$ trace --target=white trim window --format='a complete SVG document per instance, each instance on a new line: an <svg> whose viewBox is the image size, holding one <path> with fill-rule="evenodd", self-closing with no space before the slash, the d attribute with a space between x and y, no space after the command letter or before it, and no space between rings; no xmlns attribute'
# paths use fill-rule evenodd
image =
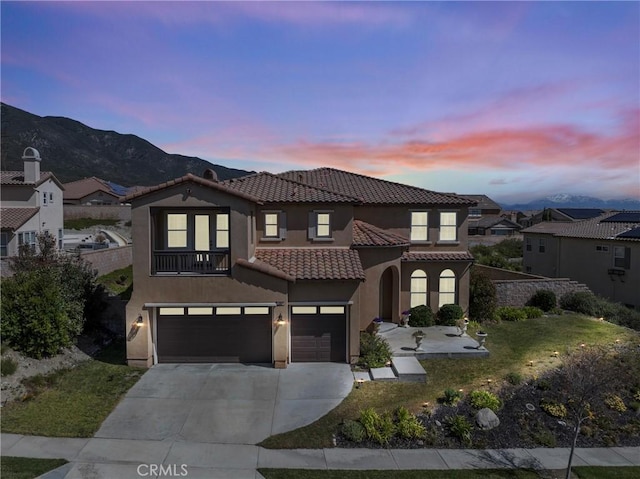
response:
<svg viewBox="0 0 640 479"><path fill-rule="evenodd" d="M43 192L42 201L42 205L44 206L48 206L48 192L44 191L46 192Z"/></svg>
<svg viewBox="0 0 640 479"><path fill-rule="evenodd" d="M410 236L410 240L413 242L428 242L428 211L412 211L411 213Z"/></svg>
<svg viewBox="0 0 640 479"><path fill-rule="evenodd" d="M410 306L411 308L422 305L428 305L428 278L426 273L422 269L418 269L412 272L410 282Z"/></svg>
<svg viewBox="0 0 640 479"><path fill-rule="evenodd" d="M631 250L629 247L619 246L613 246L613 267L621 269L630 269L630 258Z"/></svg>
<svg viewBox="0 0 640 479"><path fill-rule="evenodd" d="M440 212L440 232L439 241L457 241L457 212Z"/></svg>
<svg viewBox="0 0 640 479"><path fill-rule="evenodd" d="M450 269L446 269L441 272L439 280L439 308L446 304L456 304L456 277L454 272Z"/></svg>
<svg viewBox="0 0 640 479"><path fill-rule="evenodd" d="M167 235L167 248L187 248L187 234L188 230L187 213L167 213L166 217L167 221L167 227L166 231Z"/></svg>

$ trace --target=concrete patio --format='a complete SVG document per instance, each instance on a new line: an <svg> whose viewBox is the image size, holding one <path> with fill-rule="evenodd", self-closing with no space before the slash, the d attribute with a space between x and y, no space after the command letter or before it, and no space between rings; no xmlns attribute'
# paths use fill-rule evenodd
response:
<svg viewBox="0 0 640 479"><path fill-rule="evenodd" d="M394 323L383 323L380 328L380 335L387 340L392 349L393 356L414 356L419 359L443 358L484 357L489 356L489 351L485 349L478 349L478 342L472 337L468 335L459 336L460 332L456 326L437 326L414 328L416 327L399 327ZM421 347L422 351L415 351L416 344L412 334L418 330L422 330L425 334ZM491 338L487 337L487 343L490 347Z"/></svg>

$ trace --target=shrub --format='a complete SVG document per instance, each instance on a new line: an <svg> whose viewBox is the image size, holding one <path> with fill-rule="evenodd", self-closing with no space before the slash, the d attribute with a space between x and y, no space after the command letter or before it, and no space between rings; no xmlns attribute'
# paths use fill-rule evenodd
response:
<svg viewBox="0 0 640 479"><path fill-rule="evenodd" d="M372 368L383 367L391 359L392 353L391 349L388 343L385 339L378 335L366 332L362 332L360 336L360 342L361 356L359 362L360 365L367 368Z"/></svg>
<svg viewBox="0 0 640 479"><path fill-rule="evenodd" d="M508 306L505 306L497 308L496 313L496 318L501 321L521 321L527 319L527 315L522 309L514 307Z"/></svg>
<svg viewBox="0 0 640 479"><path fill-rule="evenodd" d="M470 291L469 314L470 318L481 322L494 319L497 301L497 295L495 286L488 276L472 268L470 280Z"/></svg>
<svg viewBox="0 0 640 479"><path fill-rule="evenodd" d="M535 292L532 296L527 303L528 306L532 306L537 307L541 309L545 312L552 310L556 305L556 296L554 292L546 289L542 289Z"/></svg>
<svg viewBox="0 0 640 479"><path fill-rule="evenodd" d="M534 319L542 317L544 313L541 309L533 306L526 306L520 309L525 313L527 319Z"/></svg>
<svg viewBox="0 0 640 479"><path fill-rule="evenodd" d="M440 325L449 326L455 326L457 321L463 318L464 313L462 309L459 305L453 304L444 304L437 313L436 324Z"/></svg>
<svg viewBox="0 0 640 479"><path fill-rule="evenodd" d="M425 305L420 305L410 309L409 326L414 327L427 327L435 325L434 315L431 309Z"/></svg>
<svg viewBox="0 0 640 479"><path fill-rule="evenodd" d="M360 416L360 422L365 429L367 438L368 438L382 445L386 445L395 434L396 429L391 414L387 413L380 415L372 408L368 408L361 411Z"/></svg>
<svg viewBox="0 0 640 479"><path fill-rule="evenodd" d="M562 308L568 310L591 316L599 316L600 312L598 298L593 294L589 292L570 292L572 293L567 293L562 296L559 303Z"/></svg>
<svg viewBox="0 0 640 479"><path fill-rule="evenodd" d="M447 418L446 422L448 426L450 432L453 436L458 438L466 443L471 443L471 436L472 426L464 416L457 415Z"/></svg>
<svg viewBox="0 0 640 479"><path fill-rule="evenodd" d="M501 402L499 398L494 394L490 392L481 390L474 390L469 394L470 403L473 408L478 409L489 408L496 413L501 406Z"/></svg>
<svg viewBox="0 0 640 479"><path fill-rule="evenodd" d="M632 310L619 303L614 303L602 298L600 298L589 292L572 292L562 296L560 300L560 304L562 308L579 313L595 317L603 317L610 322L637 330L640 330L640 312Z"/></svg>
<svg viewBox="0 0 640 479"><path fill-rule="evenodd" d="M640 402L638 401L632 401L630 404L630 408L634 411L636 412L640 411Z"/></svg>
<svg viewBox="0 0 640 479"><path fill-rule="evenodd" d="M365 440L367 436L366 431L364 427L360 422L351 420L346 420L342 427L342 434L350 441L359 443Z"/></svg>
<svg viewBox="0 0 640 479"><path fill-rule="evenodd" d="M567 416L567 412L566 408L563 404L547 399L543 398L540 403L541 409L553 417L560 418L564 418Z"/></svg>
<svg viewBox="0 0 640 479"><path fill-rule="evenodd" d="M0 372L1 376L9 376L15 373L17 369L18 364L14 359L10 358L2 358L0 361Z"/></svg>
<svg viewBox="0 0 640 479"><path fill-rule="evenodd" d="M448 388L444 390L444 395L442 398L442 403L446 405L452 406L458 403L463 395L463 393L452 388Z"/></svg>
<svg viewBox="0 0 640 479"><path fill-rule="evenodd" d="M546 378L540 378L536 383L536 388L542 391L547 391L551 389L551 382Z"/></svg>
<svg viewBox="0 0 640 479"><path fill-rule="evenodd" d="M510 372L505 376L505 380L509 383L513 385L517 385L521 384L523 380L523 376L519 373L515 372Z"/></svg>
<svg viewBox="0 0 640 479"><path fill-rule="evenodd" d="M406 439L415 439L423 437L426 432L425 426L419 421L417 417L405 408L401 406L397 409L396 414L397 422L396 429L399 436Z"/></svg>
<svg viewBox="0 0 640 479"><path fill-rule="evenodd" d="M620 412L626 412L627 408L622 399L618 395L612 394L606 397L604 401L605 405L609 408L615 411Z"/></svg>

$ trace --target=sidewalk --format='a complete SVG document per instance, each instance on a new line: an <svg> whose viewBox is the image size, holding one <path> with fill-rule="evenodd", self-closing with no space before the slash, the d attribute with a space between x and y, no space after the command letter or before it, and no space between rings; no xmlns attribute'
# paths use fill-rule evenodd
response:
<svg viewBox="0 0 640 479"><path fill-rule="evenodd" d="M2 456L14 456L67 459L71 463L41 477L48 479L72 479L89 477L96 479L155 477L151 465L175 468L173 478L183 476L181 466L185 464L189 479L199 478L208 479L222 478L253 479L262 477L255 469L260 468L345 469L376 469L381 470L426 469L440 470L455 469L519 467L534 467L544 469L561 469L567 466L569 448L553 448L490 450L466 449L415 449L411 450L381 449L316 449L272 450L250 445L212 444L208 443L89 438L85 439L43 437L2 434L0 438ZM577 448L573 463L576 466L640 466L640 447L616 447L612 448ZM159 477L173 477L166 473Z"/></svg>

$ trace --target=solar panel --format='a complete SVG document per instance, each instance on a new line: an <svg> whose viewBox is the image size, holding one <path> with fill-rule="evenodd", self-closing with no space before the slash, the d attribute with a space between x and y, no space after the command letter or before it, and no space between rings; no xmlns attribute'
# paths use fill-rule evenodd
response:
<svg viewBox="0 0 640 479"><path fill-rule="evenodd" d="M640 227L637 227L625 232L618 235L617 234L617 238L625 238L636 239L640 239Z"/></svg>
<svg viewBox="0 0 640 479"><path fill-rule="evenodd" d="M578 220L594 218L604 213L604 211L600 209L586 208L557 208L558 211L574 219L580 219Z"/></svg>
<svg viewBox="0 0 640 479"><path fill-rule="evenodd" d="M108 181L106 181L106 182L109 187L116 195L121 196L125 196L127 193L128 188L112 182Z"/></svg>
<svg viewBox="0 0 640 479"><path fill-rule="evenodd" d="M640 211L632 211L628 212L622 212L615 214L612 216L602 220L601 222L615 222L636 223L640 223Z"/></svg>

